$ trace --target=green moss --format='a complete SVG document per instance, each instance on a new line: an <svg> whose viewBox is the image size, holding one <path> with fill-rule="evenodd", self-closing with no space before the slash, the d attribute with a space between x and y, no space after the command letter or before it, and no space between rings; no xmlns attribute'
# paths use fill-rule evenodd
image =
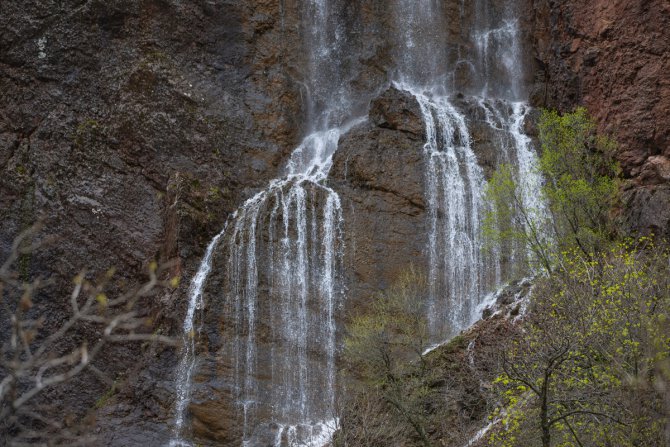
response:
<svg viewBox="0 0 670 447"><path fill-rule="evenodd" d="M118 385L116 380L112 385L96 402L94 407L97 409L104 407L115 394L116 394Z"/></svg>
<svg viewBox="0 0 670 447"><path fill-rule="evenodd" d="M75 147L81 149L88 143L97 139L101 133L102 127L99 122L93 119L86 119L79 124L75 129L74 140Z"/></svg>

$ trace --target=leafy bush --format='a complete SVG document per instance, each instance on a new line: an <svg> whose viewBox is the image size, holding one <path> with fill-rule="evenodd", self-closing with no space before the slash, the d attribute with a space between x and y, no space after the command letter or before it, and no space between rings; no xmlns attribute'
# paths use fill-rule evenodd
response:
<svg viewBox="0 0 670 447"><path fill-rule="evenodd" d="M384 429L374 431L368 430L355 434L345 428L344 433L351 443L361 446L392 442L395 431L400 429L399 434L409 430L414 432L421 445L431 446L426 430L427 414L425 404L430 398L433 390L425 385L428 370L423 354L429 343L425 308L423 300L427 294L427 279L412 268L402 274L387 291L377 296L369 312L358 316L348 325L348 335L345 341L345 359L349 376L356 379L360 386L352 391L357 397L351 402L358 407L356 413L365 412L365 407L377 408L369 416L388 414L387 422L379 421L373 424L368 420L359 425L375 425Z"/></svg>

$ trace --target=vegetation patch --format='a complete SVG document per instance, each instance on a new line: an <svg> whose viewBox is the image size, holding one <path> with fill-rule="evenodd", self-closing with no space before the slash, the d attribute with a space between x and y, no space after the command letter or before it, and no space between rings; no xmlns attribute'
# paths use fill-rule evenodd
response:
<svg viewBox="0 0 670 447"><path fill-rule="evenodd" d="M341 427L336 445L353 446L390 445L532 447L636 446L651 447L670 445L670 254L668 244L651 236L632 239L622 234L616 218L621 186L619 167L613 159L615 142L598 135L585 108L566 115L544 110L539 121L541 153L538 167L545 181L539 191L530 191L543 197L542 209L531 209L523 199L525 192L509 166L501 165L490 181L486 199L493 204L484 224L488 237L496 243L522 243L532 254L527 268L538 273L526 315L513 321L496 314L426 355L427 338L421 303L425 278L413 271L400 277L397 284L377 299L370 314L356 318L349 327L345 356L348 375L357 379L341 408Z"/></svg>

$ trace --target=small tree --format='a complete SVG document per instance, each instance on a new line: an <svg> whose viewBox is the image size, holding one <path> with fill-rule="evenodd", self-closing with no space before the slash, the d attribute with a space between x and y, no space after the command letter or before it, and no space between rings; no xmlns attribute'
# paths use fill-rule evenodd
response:
<svg viewBox="0 0 670 447"><path fill-rule="evenodd" d="M502 165L493 175L487 190L487 197L492 206L485 220L485 230L494 240L504 243L514 241L522 243L532 251L536 260L545 271L551 273L560 253L576 248L584 255L589 257L606 248L616 230L610 217L618 199L619 184L618 180L619 168L613 158L615 145L610 139L596 135L595 125L584 108L578 108L575 112L561 115L554 111L543 111L539 123L541 150L539 169L545 181L540 191L532 192L541 196L542 209L532 209L522 198L528 193L521 190L510 166Z"/></svg>
<svg viewBox="0 0 670 447"><path fill-rule="evenodd" d="M553 256L551 238L551 226L550 215L545 208L532 208L524 199L525 194L522 190L515 177L515 170L509 165L502 164L494 173L487 186L486 194L491 206L484 219L484 231L490 240L503 245L519 246L523 249L527 248L532 254L529 260L532 264L538 263L539 268L547 272L552 272ZM540 190L534 194L543 194Z"/></svg>
<svg viewBox="0 0 670 447"><path fill-rule="evenodd" d="M520 332L506 347L501 364L504 372L496 382L505 403L498 416L505 424L491 438L491 446L543 445L661 446L669 442L667 399L660 390L666 390L670 341L667 337L667 315L670 310L670 286L667 250L660 250L648 239L615 243L618 234L611 214L617 203L619 170L613 159L614 144L595 134L595 126L583 108L573 113L561 116L555 112L543 111L539 125L542 150L539 166L545 182L540 192L546 205L546 214L527 208L510 167L502 166L493 176L487 193L494 207L485 224L487 231L499 241L519 241L529 247L548 275L539 280L533 294L533 303Z"/></svg>
<svg viewBox="0 0 670 447"><path fill-rule="evenodd" d="M492 445L528 445L529 441L519 444L516 436L522 430L537 432L543 447L550 447L553 439L579 446L593 445L642 446L661 445L667 419L657 416L664 413L664 396L656 392L666 381L655 372L662 369L670 353L665 324L670 307L670 276L668 272L668 250L654 250L651 241L644 239L637 245L626 242L595 258L587 258L577 249L563 256L560 270L553 276L542 281L535 291L532 312L524 325L524 331L508 345L501 364L505 373L496 381L508 404L506 416L509 428L494 435Z"/></svg>
<svg viewBox="0 0 670 447"><path fill-rule="evenodd" d="M585 256L590 257L593 253L606 248L606 243L616 231L611 218L613 207L617 204L619 187L618 177L620 170L614 158L616 146L611 139L595 134L596 127L585 108L579 108L574 112L562 116L554 111L543 111L539 124L540 138L542 149L540 160L540 167L547 180L543 189L552 214L555 237L561 250L577 247Z"/></svg>
<svg viewBox="0 0 670 447"><path fill-rule="evenodd" d="M369 393L368 399L359 399L358 405L366 401L371 405L376 401L390 410L394 427L407 426L413 430L423 446L431 446L426 430L426 414L425 403L433 391L426 384L426 376L429 372L424 357L424 353L429 343L427 322L424 301L427 294L427 284L425 276L418 274L413 268L402 274L388 290L377 297L368 313L354 318L348 328L348 336L345 341L345 358L349 375L359 381L363 386L358 393ZM366 441L359 441L359 445L369 445Z"/></svg>

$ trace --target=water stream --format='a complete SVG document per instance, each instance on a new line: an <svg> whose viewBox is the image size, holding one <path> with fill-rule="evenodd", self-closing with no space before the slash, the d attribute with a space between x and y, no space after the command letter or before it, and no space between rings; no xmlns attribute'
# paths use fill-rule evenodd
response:
<svg viewBox="0 0 670 447"><path fill-rule="evenodd" d="M340 308L342 296L337 284L337 276L341 268L343 219L339 196L323 182L330 168L339 136L361 120L353 120L343 126L309 135L294 152L286 168L287 176L271 182L269 186L248 200L231 216L229 224L211 242L190 289L188 309L184 324L185 349L178 369L175 438L172 445L186 444L181 437L186 406L189 400L195 357L195 310L203 306L203 286L211 270L212 255L217 245L223 244L227 260L224 290L231 344L227 347L234 364L235 399L243 416L243 443L253 445L259 423L272 426L267 430L276 432L277 445L318 445L332 433L336 424L334 420L336 331L335 312ZM258 324L271 325L269 340L258 340ZM259 373L266 374L270 370L269 389L261 389L257 379ZM271 419L259 420L258 407L272 408ZM259 357L266 359L263 370L259 371ZM314 361L314 351L320 352L320 361ZM269 287L261 295L259 284Z"/></svg>
<svg viewBox="0 0 670 447"><path fill-rule="evenodd" d="M490 1L476 0L469 29L462 31L465 43L450 45L447 34L436 31L444 28L446 2L430 0L396 0L398 29L396 86L413 94L420 105L426 130L424 153L426 161L425 185L430 223L427 246L430 292L427 305L427 316L433 341L439 343L469 326L477 317L478 304L502 283L527 267L529 254L524 247L513 244L502 247L494 241L486 241L482 229L482 221L488 206L484 196L487 182L481 164L481 152L472 134L472 126L485 124L485 132L491 136L496 149L496 164L504 163L514 167L514 176L526 208L541 211L542 207L537 198L541 180L537 168L537 158L523 129L529 108L524 101L522 51L514 1L502 11L495 11ZM458 72L467 67L467 81L457 86ZM464 2L460 10L461 22L467 16Z"/></svg>
<svg viewBox="0 0 670 447"><path fill-rule="evenodd" d="M203 293L205 282L211 270L213 253L226 229L225 225L223 230L212 239L207 248L205 254L197 272L192 280L189 291L189 302L187 312L184 320L182 337L183 345L182 356L177 368L176 381L176 388L177 392L175 410L175 420L173 432L173 439L169 442L170 447L177 447L190 445L181 437L183 428L186 407L190 399L190 386L195 365L196 338L195 319L196 311L204 306Z"/></svg>
<svg viewBox="0 0 670 447"><path fill-rule="evenodd" d="M484 205L485 178L471 146L472 140L464 116L444 97L437 97L432 100L421 94L415 94L419 101L426 126L427 142L424 149L427 162L426 185L429 208L430 230L428 243L429 257L429 274L430 294L428 304L428 316L429 328L434 337L443 337L463 328L470 322L473 309L479 297L493 282L487 276L488 267L483 260L484 247L480 227ZM492 262L497 263L497 257L492 257Z"/></svg>
<svg viewBox="0 0 670 447"><path fill-rule="evenodd" d="M240 436L244 446L322 447L328 443L336 427L335 406L338 338L337 315L345 298L341 286L344 223L340 196L326 183L340 136L362 120L352 118L353 103L346 58L356 57L348 46L347 29L337 21L346 3L338 0L304 0L302 25L306 59L304 139L293 152L281 176L245 202L228 220L225 228L211 241L189 291L189 304L183 327L184 349L177 369L175 421L172 446L186 445L186 409L191 398L196 359L196 310L205 306L203 291L212 267L214 252L223 252L221 290L225 318L222 355L229 360L233 382L231 396L240 419ZM535 193L540 185L535 154L523 130L528 108L523 99L521 48L518 22L512 8L504 14L490 10L488 0L475 1L475 17L466 35L467 44L450 47L444 3L437 0L392 0L391 9L396 20L394 62L390 76L398 88L411 92L419 103L426 129L425 158L425 190L428 206L429 231L426 242L430 291L426 309L433 341L441 341L471 324L483 299L507 279L515 265L525 266L530 255L522 246L488 247L481 228L487 205L484 195L486 180L472 128L474 112L493 137L498 162L516 166L515 174L523 201L532 209L542 210ZM462 67L467 67L469 78L460 97L456 80ZM461 4L460 16L465 21L465 3Z"/></svg>
<svg viewBox="0 0 670 447"><path fill-rule="evenodd" d="M351 117L352 104L345 80L347 74L343 52L348 48L337 19L345 3L329 0L305 0L301 11L306 65L304 85L306 136L293 152L284 169L283 175L249 199L230 217L227 226L210 243L189 293L189 305L184 324L184 348L177 372L177 395L173 445L189 445L185 439L185 414L191 394L195 364L195 309L204 306L203 287L212 269L212 256L215 249L224 252L222 291L225 321L223 355L231 360L233 381L232 397L240 419L242 445L308 446L321 447L331 438L337 422L333 417L336 381L336 314L343 298L338 281L341 270L343 243L343 219L340 197L325 183L340 135L362 120Z"/></svg>

